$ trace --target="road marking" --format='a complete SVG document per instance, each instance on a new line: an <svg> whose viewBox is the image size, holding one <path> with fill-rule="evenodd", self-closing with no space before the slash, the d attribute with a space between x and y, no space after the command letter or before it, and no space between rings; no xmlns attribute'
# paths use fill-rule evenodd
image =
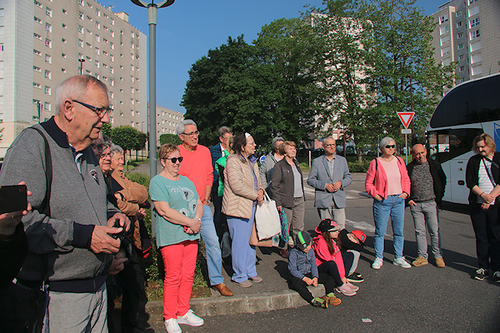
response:
<svg viewBox="0 0 500 333"><path fill-rule="evenodd" d="M373 224L374 223L370 223L363 221L355 221L347 219L346 220L346 224L347 224L350 226L352 230L357 229L364 230L373 233L375 232L375 228Z"/></svg>

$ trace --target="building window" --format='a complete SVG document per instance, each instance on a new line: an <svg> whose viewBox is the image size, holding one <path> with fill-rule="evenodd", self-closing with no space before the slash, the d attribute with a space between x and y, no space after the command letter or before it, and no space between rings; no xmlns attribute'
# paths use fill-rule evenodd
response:
<svg viewBox="0 0 500 333"><path fill-rule="evenodd" d="M110 73L113 74L114 74L114 68L112 67L110 67Z"/></svg>
<svg viewBox="0 0 500 333"><path fill-rule="evenodd" d="M33 66L33 70L37 72L41 72L41 68L36 66Z"/></svg>
<svg viewBox="0 0 500 333"><path fill-rule="evenodd" d="M458 45L458 48L459 50L464 48L464 43L462 43Z"/></svg>
<svg viewBox="0 0 500 333"><path fill-rule="evenodd" d="M448 22L448 15L443 15L445 16L441 16L440 19L440 24L442 24L446 22Z"/></svg>
<svg viewBox="0 0 500 333"><path fill-rule="evenodd" d="M52 25L48 23L46 23L45 28L46 31L51 32L52 32Z"/></svg>
<svg viewBox="0 0 500 333"><path fill-rule="evenodd" d="M459 62L460 61L464 60L465 56L463 55L459 55L458 60L459 58Z"/></svg>
<svg viewBox="0 0 500 333"><path fill-rule="evenodd" d="M51 93L51 88L47 86L45 86L44 89L44 93L48 95L52 94Z"/></svg>
<svg viewBox="0 0 500 333"><path fill-rule="evenodd" d="M49 102L45 102L44 105L44 110L47 111L51 111L51 103Z"/></svg>
<svg viewBox="0 0 500 333"><path fill-rule="evenodd" d="M98 60L95 60L95 65L98 69L100 66L100 64Z"/></svg>
<svg viewBox="0 0 500 333"><path fill-rule="evenodd" d="M471 40L476 38L480 37L480 29L473 31L470 33L470 38Z"/></svg>
<svg viewBox="0 0 500 333"><path fill-rule="evenodd" d="M61 53L61 57L63 58L67 58L67 55L65 53Z"/></svg>
<svg viewBox="0 0 500 333"><path fill-rule="evenodd" d="M93 46L89 43L87 42L86 42L86 46L90 48Z"/></svg>
<svg viewBox="0 0 500 333"><path fill-rule="evenodd" d="M478 16L477 18L470 20L470 28L472 28L479 25L480 23L480 19Z"/></svg>
<svg viewBox="0 0 500 333"><path fill-rule="evenodd" d="M100 49L97 47L95 47L95 53L98 55L100 55Z"/></svg>
<svg viewBox="0 0 500 333"><path fill-rule="evenodd" d="M114 62L114 55L110 55L110 61L113 62Z"/></svg>
<svg viewBox="0 0 500 333"><path fill-rule="evenodd" d="M52 47L51 42L51 40L46 38L45 41L45 45L50 48Z"/></svg>
<svg viewBox="0 0 500 333"><path fill-rule="evenodd" d="M84 6L84 0L79 0L79 5Z"/></svg>
<svg viewBox="0 0 500 333"><path fill-rule="evenodd" d="M457 17L463 15L463 12L462 11L458 11L457 13L456 11L456 15Z"/></svg>
<svg viewBox="0 0 500 333"><path fill-rule="evenodd" d="M115 36L115 34L113 30L110 31L110 36L113 37Z"/></svg>
<svg viewBox="0 0 500 333"><path fill-rule="evenodd" d="M96 28L99 29L100 29L100 24L97 20L95 23Z"/></svg>
<svg viewBox="0 0 500 333"><path fill-rule="evenodd" d="M96 34L95 37L96 42L100 42L100 36Z"/></svg>
<svg viewBox="0 0 500 333"><path fill-rule="evenodd" d="M63 23L62 24L62 28L67 29L67 25Z"/></svg>
<svg viewBox="0 0 500 333"><path fill-rule="evenodd" d="M91 31L88 29L86 29L86 33L89 33L87 34L92 35L92 31Z"/></svg>
<svg viewBox="0 0 500 333"><path fill-rule="evenodd" d="M111 18L110 21L111 25L114 25L114 21L115 22L113 18Z"/></svg>
<svg viewBox="0 0 500 333"><path fill-rule="evenodd" d="M87 14L86 18L88 21L92 21L92 18L88 15Z"/></svg>
<svg viewBox="0 0 500 333"><path fill-rule="evenodd" d="M42 8L43 6L41 3L35 0L34 3L37 7Z"/></svg>
<svg viewBox="0 0 500 333"><path fill-rule="evenodd" d="M83 47L83 40L79 39L78 40L78 46Z"/></svg>
<svg viewBox="0 0 500 333"><path fill-rule="evenodd" d="M463 23L464 22L461 21L457 22L457 28L462 27Z"/></svg>
<svg viewBox="0 0 500 333"><path fill-rule="evenodd" d="M45 62L50 63L51 63L51 56L47 54L45 54Z"/></svg>
<svg viewBox="0 0 500 333"><path fill-rule="evenodd" d="M35 88L39 88L40 90L41 86L39 83L37 83L33 82L33 87Z"/></svg>
<svg viewBox="0 0 500 333"><path fill-rule="evenodd" d="M457 34L457 38L459 39L464 37L464 34L461 32Z"/></svg>
<svg viewBox="0 0 500 333"><path fill-rule="evenodd" d="M36 17L34 17L34 21L37 23L41 24L42 22L42 20Z"/></svg>
<svg viewBox="0 0 500 333"><path fill-rule="evenodd" d="M66 11L63 7L62 12L63 14L67 14L67 9Z"/></svg>
<svg viewBox="0 0 500 333"><path fill-rule="evenodd" d="M84 34L84 28L80 25L79 24L78 31L83 34Z"/></svg>
<svg viewBox="0 0 500 333"><path fill-rule="evenodd" d="M82 20L84 20L84 14L81 12L79 12L79 18Z"/></svg>
<svg viewBox="0 0 500 333"><path fill-rule="evenodd" d="M463 72L465 70L465 66L460 66L459 69L460 72Z"/></svg>
<svg viewBox="0 0 500 333"><path fill-rule="evenodd" d="M52 17L52 10L50 8L46 7L46 15Z"/></svg>
<svg viewBox="0 0 500 333"><path fill-rule="evenodd" d="M61 72L64 73L66 73L67 72L65 68L61 68Z"/></svg>
<svg viewBox="0 0 500 333"><path fill-rule="evenodd" d="M62 38L62 43L67 43L67 40L64 38Z"/></svg>
<svg viewBox="0 0 500 333"><path fill-rule="evenodd" d="M113 49L114 49L114 43L110 42L110 48Z"/></svg>
<svg viewBox="0 0 500 333"><path fill-rule="evenodd" d="M37 50L34 49L33 52L35 55L41 56L41 52Z"/></svg>
<svg viewBox="0 0 500 333"><path fill-rule="evenodd" d="M468 3L469 1L469 5L470 5L478 1L479 0L469 0Z"/></svg>
<svg viewBox="0 0 500 333"><path fill-rule="evenodd" d="M39 40L41 40L42 39L41 35L40 35L36 33L34 33L34 37Z"/></svg>
<svg viewBox="0 0 500 333"><path fill-rule="evenodd" d="M49 70L45 70L44 76L46 77L44 78L50 79L51 77L51 72Z"/></svg>
<svg viewBox="0 0 500 333"><path fill-rule="evenodd" d="M96 15L99 16L101 15L101 13L99 9L97 7L96 10Z"/></svg>

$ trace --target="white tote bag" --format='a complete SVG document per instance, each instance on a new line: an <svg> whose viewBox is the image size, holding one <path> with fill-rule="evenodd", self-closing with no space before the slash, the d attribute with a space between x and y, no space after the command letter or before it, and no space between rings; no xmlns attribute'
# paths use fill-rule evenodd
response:
<svg viewBox="0 0 500 333"><path fill-rule="evenodd" d="M255 221L258 239L261 240L269 238L281 232L281 228L279 214L274 200L271 200L266 192L264 192L264 199L262 205L257 205L255 215Z"/></svg>

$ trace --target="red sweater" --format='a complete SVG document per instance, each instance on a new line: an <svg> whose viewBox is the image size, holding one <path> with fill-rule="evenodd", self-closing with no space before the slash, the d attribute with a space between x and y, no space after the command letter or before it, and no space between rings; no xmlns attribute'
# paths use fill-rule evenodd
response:
<svg viewBox="0 0 500 333"><path fill-rule="evenodd" d="M385 199L387 199L388 190L387 183L387 176L385 171L381 163L375 159L371 161L365 180L365 187L366 191L370 196L374 197L378 194ZM396 157L401 177L401 185L402 191L410 195L411 182L407 172L406 166L401 158Z"/></svg>
<svg viewBox="0 0 500 333"><path fill-rule="evenodd" d="M196 150L190 151L186 150L182 145L177 146L180 148L180 153L183 158L179 172L179 174L189 178L194 183L199 197L202 202L205 198L205 195L207 190L207 186L212 186L213 180L213 171L211 155L209 149L206 147L198 144L195 149Z"/></svg>
<svg viewBox="0 0 500 333"><path fill-rule="evenodd" d="M341 252L336 244L332 239L334 250L334 255L330 254L327 243L318 227L315 228L316 235L313 240L313 245L312 247L315 253L316 259L316 263L318 267L323 263L327 261L333 261L336 263L339 274L342 279L345 277L345 269Z"/></svg>

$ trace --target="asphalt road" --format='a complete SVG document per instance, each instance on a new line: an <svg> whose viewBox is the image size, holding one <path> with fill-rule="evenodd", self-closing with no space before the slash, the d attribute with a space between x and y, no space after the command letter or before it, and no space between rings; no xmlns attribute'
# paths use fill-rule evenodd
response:
<svg viewBox="0 0 500 333"><path fill-rule="evenodd" d="M476 269L475 238L466 207L447 204L440 213L440 222L443 253L447 268L434 267L432 257L429 265L416 268L404 269L392 265L393 256L392 247L392 232L389 224L385 243L384 264L379 271L371 269L370 265L374 258L373 237L372 199L364 193L364 174L353 174L353 184L347 188L347 229L362 229L368 235L365 250L361 255L358 271L364 275L365 282L359 284L360 289L355 297L342 297L342 305L324 310L308 306L292 309L246 314L210 317L205 317L205 324L200 327L181 326L184 332L500 332L500 285L493 284L491 280L479 281L474 280L470 277ZM405 244L404 253L409 262L417 257L413 222L408 208L405 213ZM313 188L306 188L306 229L312 231L319 221L314 207ZM151 331L164 332L163 324L159 322L151 322Z"/></svg>

